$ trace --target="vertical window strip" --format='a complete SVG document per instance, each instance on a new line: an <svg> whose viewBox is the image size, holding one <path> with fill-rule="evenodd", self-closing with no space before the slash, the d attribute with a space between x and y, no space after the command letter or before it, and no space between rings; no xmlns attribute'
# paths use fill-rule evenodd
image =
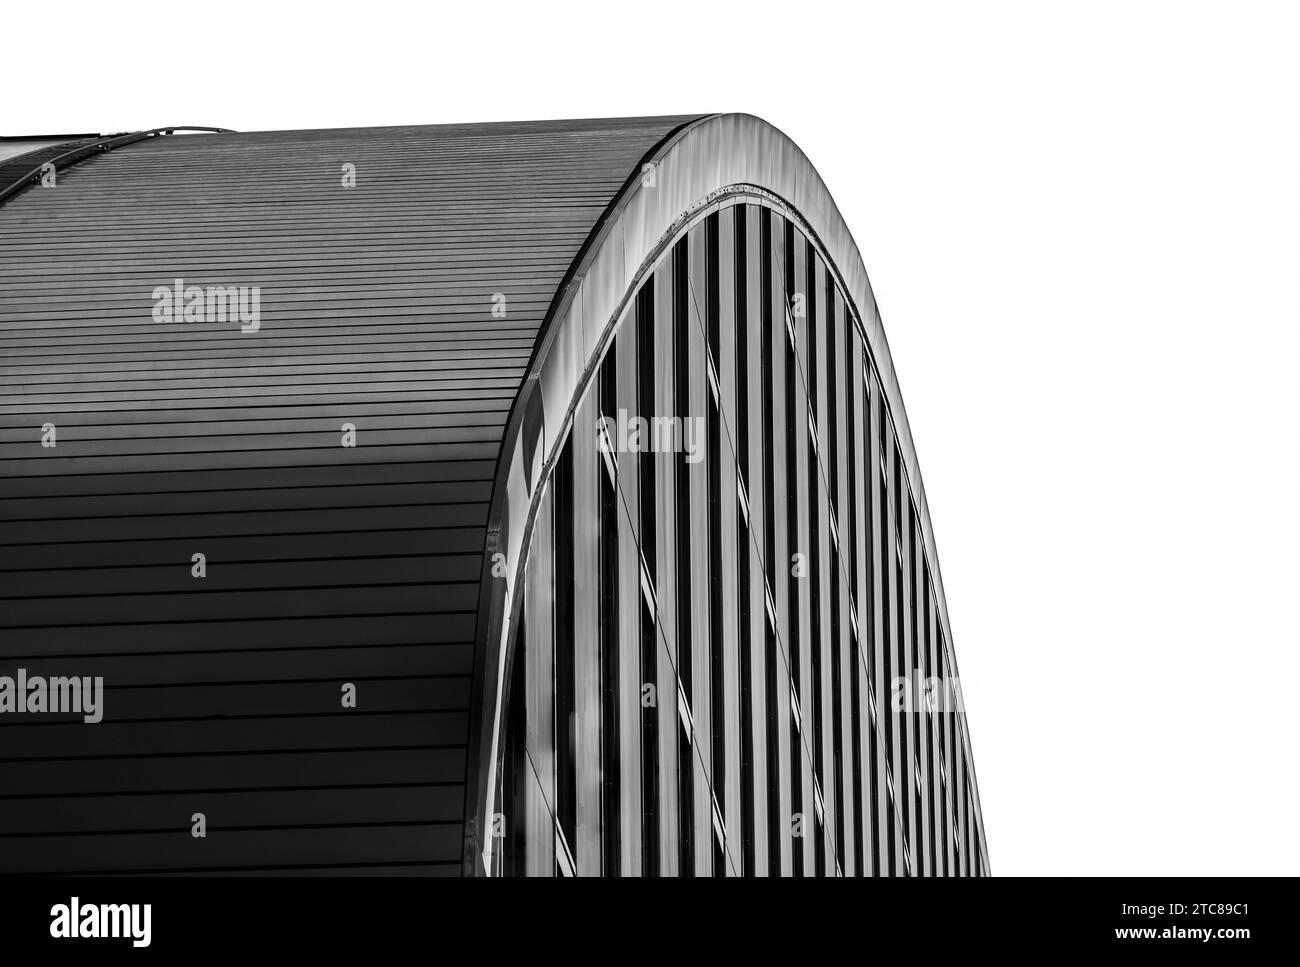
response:
<svg viewBox="0 0 1300 967"><path fill-rule="evenodd" d="M748 309L748 293L749 277L747 231L749 205L736 205L734 238L735 292L735 382L736 386L735 427L736 458L741 479L748 493L749 489L749 416L748 412L749 384L748 346L749 332Z"/></svg>
<svg viewBox="0 0 1300 967"><path fill-rule="evenodd" d="M837 344L838 330L833 275L825 271L824 298L825 330L824 334L826 367L824 419L819 419L818 424L825 427L826 455L826 482L832 521L838 522L840 515L838 496L839 483L838 404L839 365L837 357ZM816 273L822 270L822 262L809 241L807 261L809 266L809 289L816 293Z"/></svg>
<svg viewBox="0 0 1300 967"><path fill-rule="evenodd" d="M927 830L930 856L930 875L940 875L942 871L937 846L937 834L938 818L936 814L937 754L934 724L936 709L928 705L923 711L927 757L927 813L929 821ZM932 657L933 636L932 632L933 600L929 574L926 568L924 576L922 609L924 615L923 628L924 638L922 645L923 665L922 676L928 687L934 672ZM945 693L942 689L935 701L940 701Z"/></svg>
<svg viewBox="0 0 1300 967"><path fill-rule="evenodd" d="M505 743L498 801L502 816L503 835L492 852L497 875L516 876L525 874L527 838L526 832L527 812L524 783L534 781L526 759L526 685L525 678L526 620L525 607L521 605L515 632L515 642L512 659L505 731Z"/></svg>
<svg viewBox="0 0 1300 967"><path fill-rule="evenodd" d="M755 830L756 794L754 775L754 726L752 684L751 538L747 523L743 519L738 522L737 555L738 585L738 645L740 704L741 832L742 841L741 858L742 875L751 877L755 875Z"/></svg>
<svg viewBox="0 0 1300 967"><path fill-rule="evenodd" d="M602 871L605 876L621 875L620 762L619 745L619 647L618 580L619 572L618 495L615 483L608 474L599 474L600 621L601 767L601 839ZM612 417L616 412L615 357L610 353L602 364L598 375L600 410L605 417Z"/></svg>
<svg viewBox="0 0 1300 967"><path fill-rule="evenodd" d="M678 693L674 701L688 700L692 693L691 550L693 543L690 525L690 466L683 460L675 460L676 583ZM683 428L690 418L690 363L689 262L689 235L679 240L672 249L674 354L674 384L677 415ZM692 736L684 724L679 734L677 787L678 797L679 876L695 875L694 822L694 754Z"/></svg>
<svg viewBox="0 0 1300 967"><path fill-rule="evenodd" d="M869 872L875 878L882 874L881 863L881 847L879 834L880 814L880 803L884 795L885 788L884 783L878 783L876 778L879 774L879 740L877 734L875 717L871 710L873 706L868 703L868 747L869 767L872 778L870 804L870 817L869 830L871 862Z"/></svg>
<svg viewBox="0 0 1300 967"><path fill-rule="evenodd" d="M783 219L785 236L783 276L786 306L797 307L797 300L799 280L795 264L795 239L793 221ZM805 292L801 310L805 321L806 343L806 366L805 379L807 383L807 394L810 401L815 400L816 390L816 359L818 334L812 320Z"/></svg>
<svg viewBox="0 0 1300 967"><path fill-rule="evenodd" d="M552 477L555 506L554 528L556 604L554 658L554 732L556 747L556 786L557 820L570 852L576 848L577 775L575 757L576 747L576 704L575 591L573 465L574 461L572 435L563 446Z"/></svg>
<svg viewBox="0 0 1300 967"><path fill-rule="evenodd" d="M910 807L911 801L910 791L913 784L906 714L905 709L898 713L897 731L899 740L896 767L894 775L895 797L903 822L903 837L905 847L911 849L913 842ZM897 554L894 559L895 565L894 600L896 656L895 675L899 677L906 676L905 640L907 632L904 590L904 579L903 562Z"/></svg>
<svg viewBox="0 0 1300 967"><path fill-rule="evenodd" d="M832 761L832 780L834 815L834 842L837 864L842 871L845 864L845 814L843 738L842 662L843 654L841 636L839 557L837 552L832 548L829 576L830 592L830 629Z"/></svg>
<svg viewBox="0 0 1300 967"><path fill-rule="evenodd" d="M706 288L704 309L706 324L707 343L710 359L716 363L720 358L720 319L721 315L719 281L719 213L715 211L706 217L704 225L706 260Z"/></svg>
<svg viewBox="0 0 1300 967"><path fill-rule="evenodd" d="M655 286L652 277L643 284L637 295L635 315L638 375L637 395L639 415L652 427L657 408L655 400L656 386L656 361L654 324L655 314ZM657 523L656 491L657 457L652 449L638 455L639 513L639 543L652 583L657 585L658 580L656 555Z"/></svg>
<svg viewBox="0 0 1300 967"><path fill-rule="evenodd" d="M916 573L916 523L915 508L909 499L907 506L907 547L909 566L907 586L909 615L907 645L907 705L905 706L912 746L912 755L903 763L907 773L908 799L912 813L912 822L916 832L913 842L918 875L924 875L924 854L925 830L921 825L924 821L918 777L921 754L920 709L915 701L919 634L919 617Z"/></svg>
<svg viewBox="0 0 1300 967"><path fill-rule="evenodd" d="M857 485L857 455L863 447L858 435L858 416L863 403L861 367L855 362L859 356L855 332L848 322L848 310L845 304L845 345L845 377L848 457L847 462L848 479L849 607L856 618L851 639L851 679L850 710L853 819L852 830L856 875L864 876L865 864L863 826L861 678L867 666L863 661L861 639L867 635L870 619L868 611L859 600L860 550L860 518Z"/></svg>
<svg viewBox="0 0 1300 967"><path fill-rule="evenodd" d="M883 659L882 678L884 705L878 710L883 721L884 745L886 752L885 761L887 768L890 764L894 747L894 718L892 710L892 693L895 611L889 582L893 575L894 543L886 537L881 543L882 596L881 601L883 644L881 654ZM883 474L877 483L881 506L882 526L887 515L888 495ZM888 536L889 530L886 524L883 528Z"/></svg>
<svg viewBox="0 0 1300 967"><path fill-rule="evenodd" d="M861 680L864 673L860 655L859 635L855 634L851 637L850 721L853 856L855 860L855 875L863 876L866 859L864 852L863 815L861 716Z"/></svg>
<svg viewBox="0 0 1300 967"><path fill-rule="evenodd" d="M789 703L788 694L782 695L784 676L774 616L767 609L765 600L763 606L764 617L760 619L763 654L763 730L766 784L765 819L767 872L768 876L781 876L784 868L784 831L788 829L789 815L783 804L788 789L782 775L783 742L787 735L782 714L782 702ZM785 712L788 719L788 707Z"/></svg>
<svg viewBox="0 0 1300 967"><path fill-rule="evenodd" d="M642 858L641 862L643 875L653 877L659 875L660 836L658 807L659 801L659 782L658 710L656 706L661 690L659 686L657 664L659 643L654 613L648 603L641 610L640 654L642 687L651 686L656 703L647 703L644 690L641 705L641 732Z"/></svg>
<svg viewBox="0 0 1300 967"><path fill-rule="evenodd" d="M812 720L812 747L815 781L824 786L822 694L822 654L823 648L820 599L820 525L818 509L818 479L816 450L809 446L808 451L808 501L809 535L812 545L808 550L808 569L810 636L808 645L812 668L812 698L809 713Z"/></svg>
<svg viewBox="0 0 1300 967"><path fill-rule="evenodd" d="M684 726L679 730L678 767L678 829L679 835L678 858L679 876L695 876L694 840L694 811L693 807L694 791L693 764L694 754L690 735Z"/></svg>
<svg viewBox="0 0 1300 967"><path fill-rule="evenodd" d="M886 782L887 801L885 807L887 834L888 868L890 875L897 875L900 869L897 848L897 820L893 789L891 782L895 744L894 716L892 706L892 689L897 611L894 605L894 589L896 544L891 537L892 529L889 525L889 504L886 470L882 464L882 474L878 483L881 512L882 535L881 544L882 595L881 599L883 635L881 654L883 660L882 683L883 706L878 709L884 724L883 772Z"/></svg>
<svg viewBox="0 0 1300 967"><path fill-rule="evenodd" d="M710 764L714 809L725 809L728 776L726 771L727 719L724 611L724 591L723 514L737 514L734 506L725 506L722 497L722 477L721 470L723 439L720 397L710 394L707 403L707 458L708 554L709 664ZM708 365L712 367L719 354L721 304L719 282L719 214L715 212L706 218L703 231L705 247L704 323L708 344ZM719 837L715 836L714 876L726 876L725 845L718 843Z"/></svg>
<svg viewBox="0 0 1300 967"><path fill-rule="evenodd" d="M776 466L771 449L774 419L774 399L778 389L771 378L773 367L773 343L779 326L784 327L784 320L773 319L772 236L770 210L764 208L761 224L760 265L761 306L760 345L761 367L766 379L761 391L762 440L767 451L764 455L764 484L763 488L764 510L763 536L764 540L764 561L767 568L775 574L777 567L775 557L776 538L775 519Z"/></svg>

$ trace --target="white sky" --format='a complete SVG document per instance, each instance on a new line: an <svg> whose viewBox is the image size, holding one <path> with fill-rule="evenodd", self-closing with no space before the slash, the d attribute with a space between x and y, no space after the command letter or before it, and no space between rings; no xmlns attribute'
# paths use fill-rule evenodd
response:
<svg viewBox="0 0 1300 967"><path fill-rule="evenodd" d="M1277 3L900 3L473 3L447 13L425 3L262 3L10 4L1 69L1 134L131 130L170 124L218 125L241 130L728 111L757 113L789 134L818 166L855 234L881 305L924 473L954 630L995 874L1300 873L1296 709L1300 671L1293 607L1297 582L1300 360L1300 16Z"/></svg>

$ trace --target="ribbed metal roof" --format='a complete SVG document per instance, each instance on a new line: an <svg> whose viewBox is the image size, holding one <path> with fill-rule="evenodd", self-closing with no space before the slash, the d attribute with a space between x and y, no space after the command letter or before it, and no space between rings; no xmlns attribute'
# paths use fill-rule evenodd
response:
<svg viewBox="0 0 1300 967"><path fill-rule="evenodd" d="M0 723L0 869L6 871L372 869L459 873L463 830L466 717L486 518L502 430L553 296L593 226L644 156L685 117L154 137L60 171L56 188L29 187L0 206L0 674L105 676L106 721L87 727L75 715ZM155 288L258 286L260 329L243 334L237 322L157 322ZM357 709L340 709L341 683L357 685ZM206 814L208 839L190 837L192 813ZM192 554L207 556L207 578L191 577ZM40 445L45 423L57 426L57 447ZM357 446L341 446L342 424L356 426ZM355 166L355 188L343 187L344 165Z"/></svg>

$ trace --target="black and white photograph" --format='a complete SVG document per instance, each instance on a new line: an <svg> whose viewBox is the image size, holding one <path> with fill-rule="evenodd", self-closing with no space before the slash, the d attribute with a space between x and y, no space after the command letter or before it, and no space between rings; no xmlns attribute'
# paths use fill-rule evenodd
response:
<svg viewBox="0 0 1300 967"><path fill-rule="evenodd" d="M1300 640L1294 615L1300 568L1300 4L1141 0L525 2L72 0L6 7L0 37L0 596L0 942L54 958L389 954L455 955L465 941L536 943L567 921L581 950L679 946L693 923L759 943L751 922L855 924L959 952L1258 956L1285 935L1286 881L1300 873ZM619 879L619 885L460 883L456 880ZM770 888L701 880L775 878Z"/></svg>

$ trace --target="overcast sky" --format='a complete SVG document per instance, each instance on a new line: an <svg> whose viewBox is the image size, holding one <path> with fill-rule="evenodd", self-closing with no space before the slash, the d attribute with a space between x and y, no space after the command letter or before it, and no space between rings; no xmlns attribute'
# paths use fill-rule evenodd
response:
<svg viewBox="0 0 1300 967"><path fill-rule="evenodd" d="M302 3L10 5L1 68L4 134L108 132L186 123L248 130L726 111L757 113L792 136L823 174L860 246L884 317L928 492L968 712L992 866L995 874L1300 873L1296 723L1300 674L1295 617L1300 480L1300 16L1278 3L729 3L461 4L451 13L426 3Z"/></svg>

